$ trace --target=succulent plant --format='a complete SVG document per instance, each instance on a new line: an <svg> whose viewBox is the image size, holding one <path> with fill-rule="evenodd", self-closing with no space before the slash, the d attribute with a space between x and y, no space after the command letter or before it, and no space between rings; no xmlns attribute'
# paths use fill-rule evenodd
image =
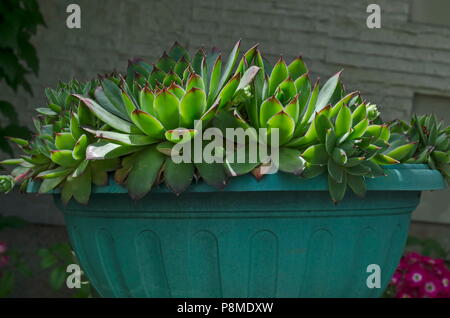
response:
<svg viewBox="0 0 450 318"><path fill-rule="evenodd" d="M75 93L75 96L94 114L109 127L105 130L95 130L88 127L83 128L101 141L87 147L87 160L97 160L129 155L122 160L122 168L117 170L115 178L117 182L125 184L133 198L139 198L145 195L154 184L162 181L177 194L185 190L191 183L196 171L208 183L222 188L225 184L226 176L219 166L214 167L201 164L185 163L175 164L171 155L171 149L177 143L189 141L199 133L201 123L203 128L207 126L217 111L245 98L245 87L252 81L255 68L247 70L247 59L252 59L256 47L249 49L236 68L240 47L239 41L228 57L228 61L222 70L222 56L214 50L209 57L200 49L191 61L187 51L177 43L151 67L141 61L130 63L126 79L120 77L102 80L102 85L95 90L95 100Z"/></svg>
<svg viewBox="0 0 450 318"><path fill-rule="evenodd" d="M66 203L73 197L81 203L87 203L91 192L91 184L105 185L107 181L107 171L118 169L118 161L102 161L90 162L86 160L86 148L93 139L83 133L81 126L86 125L96 126L100 124L85 107L70 95L75 93L89 95L97 84L97 81L82 83L74 80L67 84L60 84L56 90L47 89L46 94L48 102L48 107L42 108L37 108L38 115L34 120L36 135L30 142L15 138L9 138L11 142L17 143L24 153L19 159L6 160L0 163L8 165L13 164L19 165L12 173L15 183L21 183L22 190L26 187L29 180L34 179L41 180L39 192L44 193L52 190L61 185L62 200Z"/></svg>
<svg viewBox="0 0 450 318"><path fill-rule="evenodd" d="M449 183L450 179L450 128L444 126L443 122L439 122L434 115L429 115L419 116L413 115L410 124L400 120L394 121L391 125L392 134L390 140L391 147L387 150L387 154L403 163L422 164L428 164L430 168L439 170Z"/></svg>
<svg viewBox="0 0 450 318"><path fill-rule="evenodd" d="M402 121L383 123L376 105L364 101L358 92L346 93L341 81L341 71L334 75L321 87L318 80L312 85L307 67L300 56L288 64L281 57L273 67L263 58L256 45L240 56L240 42L237 42L223 66L221 54L214 48L208 55L202 48L191 57L187 50L177 43L154 64L148 64L140 60L130 60L126 74L113 73L100 76L98 80L82 83L74 80L53 90L45 90L49 106L36 109L39 114L34 120L36 135L29 141L18 138L8 138L23 150L21 158L1 161L5 165L18 165L9 176L0 176L0 191L9 192L17 184L24 190L31 179L39 181L41 194L60 187L62 200L66 203L72 198L81 203L88 203L92 185L107 185L110 172L114 172L115 181L126 186L132 198L142 198L155 185L163 182L178 195L195 180L202 179L207 183L222 189L226 184L228 177L252 172L259 180L275 163L259 155L254 161L232 162L220 150L217 156L225 157L225 164L200 162L175 162L172 155L175 147L196 139L205 128L212 127L222 130L225 140L227 128L243 128L251 131L245 141L226 140L234 151L250 140L265 143L279 152L277 167L283 172L306 178L327 174L330 194L335 203L343 199L348 185L357 195L365 195L365 178L384 175L383 165L399 163L427 163L449 179L449 131L432 116L413 117L410 124ZM271 136L279 136L276 145L272 141ZM206 143L200 141L202 151Z"/></svg>
<svg viewBox="0 0 450 318"><path fill-rule="evenodd" d="M331 197L336 202L342 200L348 184L357 195L364 195L366 189L364 178L385 174L379 165L399 163L394 159L381 153L389 146L387 142L390 135L388 126L375 124L381 122L377 106L361 100L358 91L346 94L340 81L341 71L334 75L320 88L318 80L312 87L309 77L308 69L300 56L287 65L282 57L277 62L269 74L263 73L270 69L257 50L253 63L261 68L249 92L253 98L235 107L231 112L219 112L214 124L219 127L233 126L261 128L267 128L269 136L272 129L277 128L279 135L279 170L306 178L311 178L327 172ZM245 174L251 170L258 179L262 177L261 169L267 162L245 163L232 163L226 162L227 170L233 175Z"/></svg>

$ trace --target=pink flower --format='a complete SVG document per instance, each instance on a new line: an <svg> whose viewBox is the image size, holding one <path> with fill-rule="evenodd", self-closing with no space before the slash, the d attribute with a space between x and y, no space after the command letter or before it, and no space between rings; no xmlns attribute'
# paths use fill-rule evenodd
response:
<svg viewBox="0 0 450 318"><path fill-rule="evenodd" d="M2 254L6 252L7 250L7 244L4 242L0 242L0 254Z"/></svg>
<svg viewBox="0 0 450 318"><path fill-rule="evenodd" d="M426 279L427 274L425 270L422 266L418 265L412 265L408 270L405 276L405 278L408 284L412 286L419 286L423 285Z"/></svg>
<svg viewBox="0 0 450 318"><path fill-rule="evenodd" d="M432 280L425 282L425 283L422 288L423 288L423 295L426 297L435 297L439 294L440 290L440 282L436 280Z"/></svg>

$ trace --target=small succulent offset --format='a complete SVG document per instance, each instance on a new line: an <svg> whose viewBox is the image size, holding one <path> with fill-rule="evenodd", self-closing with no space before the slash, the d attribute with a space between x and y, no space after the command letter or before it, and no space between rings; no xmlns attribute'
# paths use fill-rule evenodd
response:
<svg viewBox="0 0 450 318"><path fill-rule="evenodd" d="M450 184L450 127L445 127L443 122L439 122L434 115L430 115L418 116L414 115L409 124L399 120L392 123L391 128L392 132L390 142L392 148L398 147L391 155L403 163L422 164L428 164L430 168L439 170Z"/></svg>
<svg viewBox="0 0 450 318"><path fill-rule="evenodd" d="M276 131L279 138L279 170L305 178L312 178L325 173L328 177L329 190L334 203L342 200L348 187L361 197L366 192L365 179L384 175L383 165L399 163L428 163L431 168L439 169L444 176L449 177L449 130L430 116L413 118L410 124L400 121L384 124L376 106L362 99L359 92L346 92L341 82L341 72L337 73L320 86L319 81L312 85L308 69L300 56L288 64L281 57L273 67L263 57L257 45L241 54L239 41L231 51L225 64L217 49L207 53L201 48L192 57L187 50L177 43L154 64L148 64L140 60L130 60L126 74L112 73L86 83L74 81L46 91L48 107L37 109L39 115L34 119L36 134L31 141L10 137L25 153L18 159L4 160L2 164L18 165L9 176L0 176L0 191L8 192L17 184L23 191L31 180L40 182L39 192L44 193L59 188L64 204L72 198L86 205L91 193L92 185L101 186L108 184L109 172L113 172L115 181L125 186L132 198L137 199L146 195L154 186L164 182L176 194L183 192L195 180L201 179L212 186L223 189L229 177L251 173L260 180L264 175L263 168L273 164L260 158L256 162L234 163L175 163L171 155L174 146L190 141L208 127L214 127L223 131L227 128L252 128L258 138L259 128L266 128L267 138Z"/></svg>

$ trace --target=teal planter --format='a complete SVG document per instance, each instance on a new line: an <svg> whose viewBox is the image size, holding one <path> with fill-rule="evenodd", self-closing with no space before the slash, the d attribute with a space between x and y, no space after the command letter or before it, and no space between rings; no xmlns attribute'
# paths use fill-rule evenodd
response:
<svg viewBox="0 0 450 318"><path fill-rule="evenodd" d="M123 188L115 184L95 189L88 206L83 206L72 201L67 207L60 204L59 194L54 194L56 201L63 210L72 245L88 277L101 296L106 297L380 297L388 283L398 263L405 246L411 214L419 203L421 190L442 189L445 185L440 173L423 165L397 165L386 169L388 176L367 180L369 192L364 199L350 193L336 206L330 201L325 176L305 181L291 175L282 174L270 175L258 182L250 175L232 179L228 187L220 192L202 183L194 185L178 198L163 187L153 191L143 199L136 202L130 199ZM369 289L366 284L368 264L378 264L381 268L381 289Z"/></svg>

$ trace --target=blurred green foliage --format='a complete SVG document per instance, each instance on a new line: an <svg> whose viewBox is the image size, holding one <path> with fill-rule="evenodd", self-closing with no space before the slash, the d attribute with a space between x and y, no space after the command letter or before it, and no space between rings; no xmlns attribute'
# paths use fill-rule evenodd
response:
<svg viewBox="0 0 450 318"><path fill-rule="evenodd" d="M0 32L1 36L0 47L0 83L4 82L16 92L20 86L32 95L32 89L26 78L28 74L33 73L37 76L39 69L39 61L35 49L30 41L31 37L36 34L38 25L46 26L36 0L0 0ZM2 115L0 119L0 150L4 151L11 155L13 154L13 150L4 137L11 135L23 137L28 137L30 133L26 127L20 125L17 113L12 104L4 100L0 100L0 114Z"/></svg>

